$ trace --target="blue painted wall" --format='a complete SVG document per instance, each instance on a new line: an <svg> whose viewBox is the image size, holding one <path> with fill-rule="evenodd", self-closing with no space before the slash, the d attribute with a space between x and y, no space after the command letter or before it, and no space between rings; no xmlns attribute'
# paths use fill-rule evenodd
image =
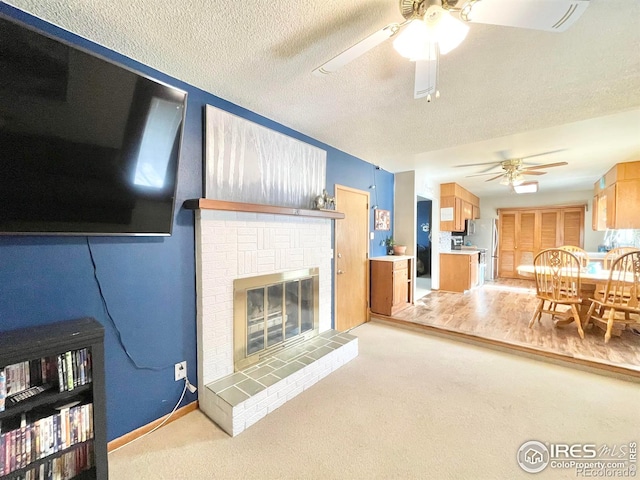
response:
<svg viewBox="0 0 640 480"><path fill-rule="evenodd" d="M117 438L170 412L182 391L182 383L173 381L173 363L184 360L188 361L188 376L196 384L196 314L193 213L180 208L184 200L202 197L203 126L204 105L210 104L326 150L327 154L327 189L331 194L336 183L365 190L373 183L373 166L359 159L116 53L0 2L0 13L18 19L47 33L188 92L188 102L180 165L173 233L171 237L146 238L142 237L72 237L0 236L0 331L86 316L96 317L105 327L107 410L108 440ZM122 334L122 338L131 355L139 365L154 368L150 370L135 368L119 345L114 327L105 312L94 277L87 241L91 244L100 280L109 309ZM377 199L372 195L380 208L393 211L393 174L378 169L375 173ZM386 252L379 244L384 235L376 232L376 238L371 241L371 256L382 255ZM183 404L192 402L197 396L187 393Z"/></svg>
<svg viewBox="0 0 640 480"><path fill-rule="evenodd" d="M429 235L431 228L431 215L432 201L421 201L417 202L417 244L423 246L428 247L432 244L429 239ZM429 225L429 231L425 232L422 227L425 223Z"/></svg>

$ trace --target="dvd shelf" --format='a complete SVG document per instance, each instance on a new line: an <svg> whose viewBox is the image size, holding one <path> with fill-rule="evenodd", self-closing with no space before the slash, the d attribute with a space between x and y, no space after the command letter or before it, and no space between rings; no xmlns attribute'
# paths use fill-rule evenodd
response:
<svg viewBox="0 0 640 480"><path fill-rule="evenodd" d="M105 414L103 328L95 319L83 318L43 326L5 332L0 332L0 480L107 480L106 418Z"/></svg>

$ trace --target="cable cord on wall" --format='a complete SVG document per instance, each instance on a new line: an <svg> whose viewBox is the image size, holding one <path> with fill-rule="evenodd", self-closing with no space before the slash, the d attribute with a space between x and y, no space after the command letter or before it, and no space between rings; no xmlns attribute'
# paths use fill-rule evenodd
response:
<svg viewBox="0 0 640 480"><path fill-rule="evenodd" d="M185 376L185 381L183 390L180 398L173 409L160 424L156 426L152 429L144 434L121 446L110 451L109 453L113 453L123 447L131 444L138 440L147 436L163 426L174 414L181 403L185 395L187 389L189 386L193 394L192 388L193 388Z"/></svg>
<svg viewBox="0 0 640 480"><path fill-rule="evenodd" d="M138 364L136 360L132 356L125 345L120 331L116 323L111 314L98 277L96 264L89 239L87 236L86 240L93 269L93 273L95 281L96 282L103 307L107 316L115 330L118 341L121 347L129 360L136 369L144 370L159 371L168 370L166 369L174 368L174 364L163 366L147 366Z"/></svg>

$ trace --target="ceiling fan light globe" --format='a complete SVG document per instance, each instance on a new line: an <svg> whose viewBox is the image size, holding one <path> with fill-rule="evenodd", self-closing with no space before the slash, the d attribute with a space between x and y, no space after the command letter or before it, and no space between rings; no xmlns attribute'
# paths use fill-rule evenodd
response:
<svg viewBox="0 0 640 480"><path fill-rule="evenodd" d="M411 60L426 59L428 58L430 48L428 43L429 33L426 24L420 20L413 20L402 31L393 42L394 49L402 56Z"/></svg>
<svg viewBox="0 0 640 480"><path fill-rule="evenodd" d="M427 27L429 38L432 42L438 43L440 53L444 55L448 53L457 47L463 42L467 35L470 27L461 21L454 18L445 10L441 7L436 5L431 5L427 10L424 17L424 22Z"/></svg>
<svg viewBox="0 0 640 480"><path fill-rule="evenodd" d="M514 185L514 191L519 194L528 193L537 193L538 189L538 182L526 182L519 185Z"/></svg>

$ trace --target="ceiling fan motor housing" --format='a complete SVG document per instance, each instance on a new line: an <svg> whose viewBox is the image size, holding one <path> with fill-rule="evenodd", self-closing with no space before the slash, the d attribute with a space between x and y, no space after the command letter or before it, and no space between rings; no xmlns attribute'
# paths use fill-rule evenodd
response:
<svg viewBox="0 0 640 480"><path fill-rule="evenodd" d="M439 6L447 10L456 8L460 0L399 0L400 10L405 19L409 19L415 17L422 17L428 8L429 7L434 5Z"/></svg>
<svg viewBox="0 0 640 480"><path fill-rule="evenodd" d="M423 18L429 6L440 6L446 10L455 9L460 0L399 0L399 5L402 16L407 20L415 18Z"/></svg>

